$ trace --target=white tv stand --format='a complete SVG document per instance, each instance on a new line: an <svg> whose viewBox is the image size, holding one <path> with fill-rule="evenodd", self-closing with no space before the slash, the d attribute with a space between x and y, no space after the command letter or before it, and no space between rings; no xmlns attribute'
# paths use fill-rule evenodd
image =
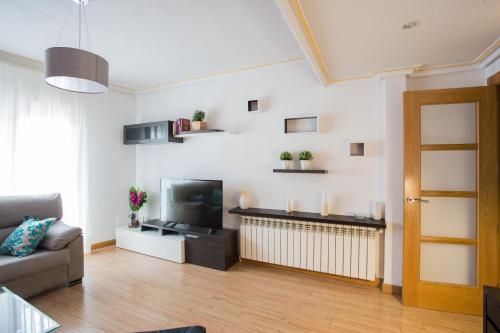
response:
<svg viewBox="0 0 500 333"><path fill-rule="evenodd" d="M118 226L116 229L116 247L144 254L163 259L179 263L185 263L185 237L181 235L162 235L161 231L155 230L149 230L141 231L141 228L129 228L126 226Z"/></svg>

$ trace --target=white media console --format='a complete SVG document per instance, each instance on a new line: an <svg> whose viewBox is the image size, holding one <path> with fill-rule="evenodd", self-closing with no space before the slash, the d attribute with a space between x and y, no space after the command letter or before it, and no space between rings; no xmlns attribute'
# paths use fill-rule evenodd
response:
<svg viewBox="0 0 500 333"><path fill-rule="evenodd" d="M147 230L143 231L139 228L129 228L126 226L116 227L116 247L171 261L178 263L185 263L185 236L181 235L162 235L160 231L156 230Z"/></svg>

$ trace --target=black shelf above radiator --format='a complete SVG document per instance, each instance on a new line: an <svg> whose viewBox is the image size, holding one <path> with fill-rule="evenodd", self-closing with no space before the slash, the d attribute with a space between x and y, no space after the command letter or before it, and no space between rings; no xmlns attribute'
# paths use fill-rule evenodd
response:
<svg viewBox="0 0 500 333"><path fill-rule="evenodd" d="M385 229L386 225L385 220L375 220L371 218L356 219L354 216L336 215L331 214L327 216L322 216L318 213L304 212L297 211L291 212L287 212L283 210L255 208L241 209L240 207L236 207L229 210L229 214L236 214L246 216L251 216L272 218L294 220L301 220L311 222L316 222L332 224L350 225L355 226L370 227L378 229Z"/></svg>
<svg viewBox="0 0 500 333"><path fill-rule="evenodd" d="M273 169L273 172L276 173L298 173L317 174L327 174L328 172L328 170L318 169L310 169L306 170L300 169Z"/></svg>

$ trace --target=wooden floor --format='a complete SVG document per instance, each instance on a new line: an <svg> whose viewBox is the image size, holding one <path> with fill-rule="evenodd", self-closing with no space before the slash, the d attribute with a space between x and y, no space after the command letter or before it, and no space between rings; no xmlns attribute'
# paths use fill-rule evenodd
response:
<svg viewBox="0 0 500 333"><path fill-rule="evenodd" d="M187 264L181 265L110 247L86 256L85 275L82 285L55 290L30 299L33 304L62 324L61 332L127 332L175 327L198 324L207 327L208 332L420 332L481 332L481 318L414 308L402 307L399 298L380 292L378 288L361 286L296 272L250 264L236 264L228 273Z"/></svg>

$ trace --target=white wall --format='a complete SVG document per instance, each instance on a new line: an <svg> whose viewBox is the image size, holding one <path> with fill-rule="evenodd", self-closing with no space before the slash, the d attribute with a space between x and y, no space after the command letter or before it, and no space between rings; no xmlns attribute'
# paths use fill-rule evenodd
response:
<svg viewBox="0 0 500 333"><path fill-rule="evenodd" d="M486 81L484 71L477 69L475 70L464 71L453 73L408 78L407 83L407 90L416 90L437 89L456 88L478 86L484 86Z"/></svg>
<svg viewBox="0 0 500 333"><path fill-rule="evenodd" d="M385 234L385 240L384 247L385 251L384 258L384 284L401 285L402 281L402 255L403 243L402 239L403 225L403 188L404 184L403 163L403 154L404 150L403 143L403 93L406 89L407 80L405 76L396 76L383 79L381 83L383 85L382 92L383 108L385 125L385 218L387 226Z"/></svg>
<svg viewBox="0 0 500 333"><path fill-rule="evenodd" d="M87 117L87 130L89 169L89 187L88 236L91 244L115 238L114 228L121 218L121 224L127 223L128 201L128 188L135 183L135 146L123 146L123 125L135 123L135 96L111 90L105 94L95 95L86 95L84 100Z"/></svg>
<svg viewBox="0 0 500 333"><path fill-rule="evenodd" d="M161 177L211 179L222 179L224 183L224 210L237 206L240 191L245 190L251 193L253 207L284 209L287 196L295 200L295 210L320 212L320 192L327 191L330 197L330 213L349 214L355 212L369 213L371 202L381 199L383 188L382 176L383 152L383 140L381 111L378 107L378 83L374 80L359 81L339 84L326 88L319 85L306 62L302 61L187 84L160 91L137 95L138 122L145 122L189 117L195 109L207 110L207 120L210 128L222 128L234 134L223 136L186 138L184 144L176 144L152 146L137 146L137 183L151 193L150 203L141 214L151 217L159 217L159 186ZM279 153L289 149L295 156L303 149L311 150L315 157L313 162L315 167L328 169L328 175L274 174L272 169L280 166ZM321 134L283 135L283 117L318 114L320 118ZM348 157L348 142L366 142L366 157ZM264 104L264 113L247 113L246 108L247 100L258 97ZM237 227L237 217L225 213L224 218L224 227Z"/></svg>
<svg viewBox="0 0 500 333"><path fill-rule="evenodd" d="M384 78L380 80L361 80L338 84L325 88L319 85L304 61L249 72L245 72L182 85L159 91L137 95L137 121L142 122L189 117L194 110L199 108L208 112L209 127L232 131L233 135L192 138L185 139L185 143L153 146L137 146L137 183L151 193L150 204L142 211L144 216L155 217L159 215L159 181L161 177L215 179L224 179L224 210L238 205L237 200L241 190L251 191L253 207L284 209L285 198L289 197L295 199L297 211L320 211L320 191L329 191L331 213L348 214L355 212L370 213L370 203L376 200L386 200L386 218L388 227L385 234L384 279L387 284L402 285L403 217L403 91L410 90L452 88L485 85L484 71L478 70L408 78L404 75ZM272 174L272 168L279 166L279 151L289 150L295 153L306 148L315 153L314 166L329 169L329 175ZM284 117L319 113L322 133L318 135L282 135ZM367 157L347 157L348 142L367 142ZM265 111L259 114L246 113L246 100L259 97L265 104ZM226 213L223 220L226 227L237 227L237 218Z"/></svg>

